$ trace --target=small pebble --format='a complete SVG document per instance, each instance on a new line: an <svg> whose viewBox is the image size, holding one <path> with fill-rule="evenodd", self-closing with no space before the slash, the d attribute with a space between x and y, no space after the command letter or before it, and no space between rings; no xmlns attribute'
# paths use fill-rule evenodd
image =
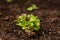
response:
<svg viewBox="0 0 60 40"><path fill-rule="evenodd" d="M49 34L52 34L50 31Z"/></svg>
<svg viewBox="0 0 60 40"><path fill-rule="evenodd" d="M0 40L2 40L1 37Z"/></svg>
<svg viewBox="0 0 60 40"><path fill-rule="evenodd" d="M59 30L56 32L60 34L60 30Z"/></svg>
<svg viewBox="0 0 60 40"><path fill-rule="evenodd" d="M41 33L44 34L44 32Z"/></svg>
<svg viewBox="0 0 60 40"><path fill-rule="evenodd" d="M22 31L19 31L18 34L21 34Z"/></svg>
<svg viewBox="0 0 60 40"><path fill-rule="evenodd" d="M8 20L10 18L7 16L3 19Z"/></svg>
<svg viewBox="0 0 60 40"><path fill-rule="evenodd" d="M15 32L16 32L16 30L12 30Z"/></svg>

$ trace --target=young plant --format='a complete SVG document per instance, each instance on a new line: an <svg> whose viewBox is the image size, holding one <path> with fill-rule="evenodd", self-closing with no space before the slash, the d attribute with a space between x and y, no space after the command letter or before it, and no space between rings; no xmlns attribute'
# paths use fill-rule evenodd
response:
<svg viewBox="0 0 60 40"><path fill-rule="evenodd" d="M13 2L15 0L5 0L8 2Z"/></svg>
<svg viewBox="0 0 60 40"><path fill-rule="evenodd" d="M29 11L33 11L31 10L37 9L37 6L33 4L31 6L26 9Z"/></svg>
<svg viewBox="0 0 60 40"><path fill-rule="evenodd" d="M29 15L23 14L19 16L15 22L16 22L16 25L22 27L23 30L26 30L24 31L28 33L29 32L33 32L35 29L36 31L40 29L40 21L37 16L35 16L31 14Z"/></svg>

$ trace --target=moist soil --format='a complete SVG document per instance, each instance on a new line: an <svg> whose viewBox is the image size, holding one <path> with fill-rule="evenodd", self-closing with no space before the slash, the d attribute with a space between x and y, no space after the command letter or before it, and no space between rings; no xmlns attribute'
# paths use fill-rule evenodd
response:
<svg viewBox="0 0 60 40"><path fill-rule="evenodd" d="M15 1L8 3L10 2L6 2L6 0L0 0L0 40L60 40L60 0L13 0ZM21 15L22 14L32 14L39 17L41 23L40 28L40 30L34 32L36 33L32 35L28 35L25 31L21 29L21 27L16 26L14 20L16 20L19 15ZM37 9L32 11L28 11L26 10L28 6L29 7L31 4L36 4L38 8Z"/></svg>

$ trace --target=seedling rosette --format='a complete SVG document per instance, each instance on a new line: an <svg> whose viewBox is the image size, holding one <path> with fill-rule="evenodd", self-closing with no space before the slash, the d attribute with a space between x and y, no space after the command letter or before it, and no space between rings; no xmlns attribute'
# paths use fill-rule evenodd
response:
<svg viewBox="0 0 60 40"><path fill-rule="evenodd" d="M23 14L19 16L15 21L17 26L19 26L23 29L21 30L25 30L25 32L33 32L35 30L36 31L40 29L40 21L37 16L35 16L31 14L29 15Z"/></svg>

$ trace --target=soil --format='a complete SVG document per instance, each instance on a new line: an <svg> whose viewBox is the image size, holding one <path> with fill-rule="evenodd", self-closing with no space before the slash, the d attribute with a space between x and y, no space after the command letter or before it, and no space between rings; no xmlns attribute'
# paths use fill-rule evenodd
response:
<svg viewBox="0 0 60 40"><path fill-rule="evenodd" d="M60 0L15 0L12 2L11 3L7 2L5 1L7 0L0 0L0 40L60 40ZM41 25L40 28L41 26L40 30L36 31L34 35L28 35L25 31L24 33L24 29L23 31L20 27L16 26L14 20L16 20L16 18L20 15L24 13L27 14L32 14L38 16L41 21ZM34 10L30 12L25 9L31 5L32 4L36 4L38 8L39 9Z"/></svg>

